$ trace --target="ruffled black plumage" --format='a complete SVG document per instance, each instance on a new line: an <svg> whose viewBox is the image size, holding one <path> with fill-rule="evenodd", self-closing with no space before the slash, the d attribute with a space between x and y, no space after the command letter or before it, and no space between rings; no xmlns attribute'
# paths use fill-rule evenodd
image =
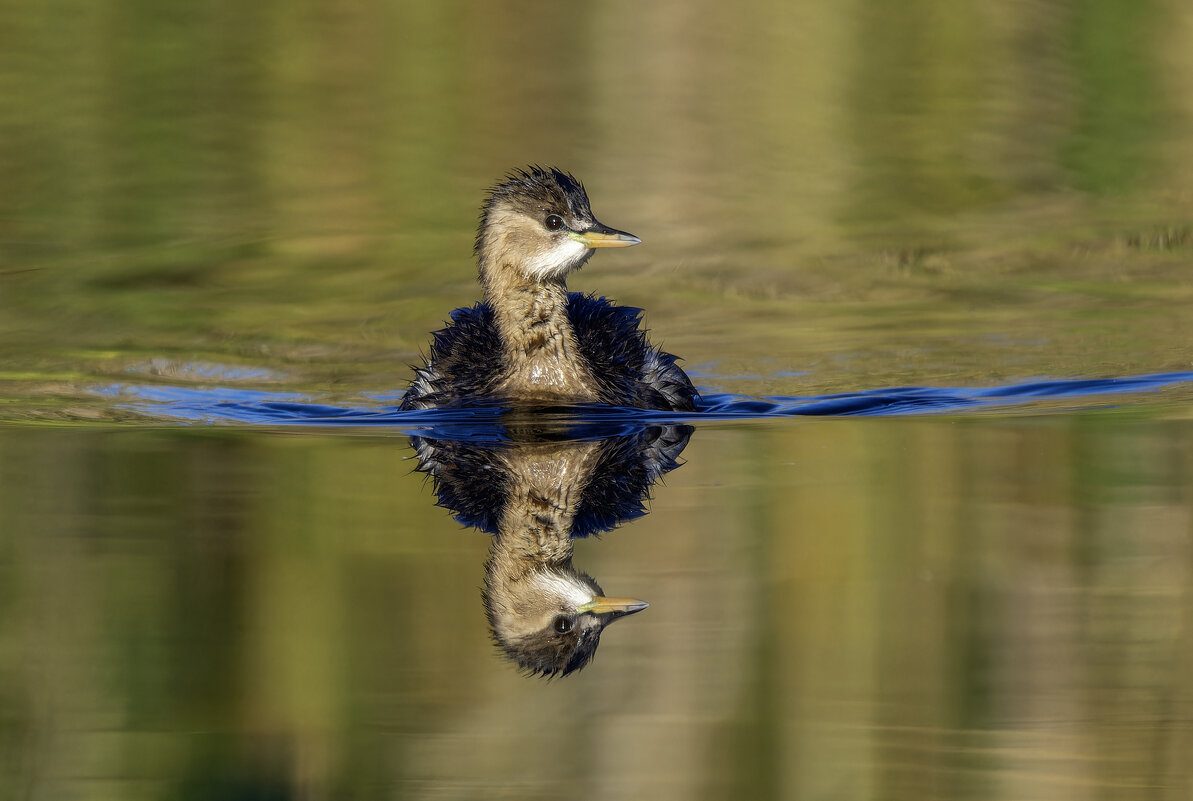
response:
<svg viewBox="0 0 1193 801"><path fill-rule="evenodd" d="M665 474L680 465L680 457L694 429L685 425L637 426L616 434L603 437L600 456L583 488L569 534L573 539L598 535L646 514L651 486ZM518 479L501 466L500 453L514 446L504 439L456 441L412 436L411 441L419 459L419 470L432 477L438 506L449 509L461 524L497 535L501 514L510 495L510 484Z"/></svg>
<svg viewBox="0 0 1193 801"><path fill-rule="evenodd" d="M400 408L404 410L463 405L490 395L492 386L505 368L504 352L492 308L482 300L473 306L458 308L451 313L451 322L444 328L433 333L432 346L424 367L415 367L415 377L403 398Z"/></svg>
<svg viewBox="0 0 1193 801"><path fill-rule="evenodd" d="M597 382L595 393L601 403L661 410L690 411L695 409L699 394L676 363L677 358L652 346L640 326L642 309L615 305L604 298L580 293L568 293L567 312L581 356ZM402 410L466 405L491 396L506 367L504 351L492 308L483 300L472 306L455 310L449 326L435 333L426 366L415 369L416 376L401 403Z"/></svg>

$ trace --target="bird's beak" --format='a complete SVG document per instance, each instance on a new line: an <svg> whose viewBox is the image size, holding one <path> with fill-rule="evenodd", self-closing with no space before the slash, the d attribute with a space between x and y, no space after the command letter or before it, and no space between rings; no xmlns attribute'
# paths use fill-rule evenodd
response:
<svg viewBox="0 0 1193 801"><path fill-rule="evenodd" d="M587 603L576 608L578 612L589 612L602 617L607 617L611 620L640 611L648 607L648 603L637 599L629 598L609 597L597 596Z"/></svg>
<svg viewBox="0 0 1193 801"><path fill-rule="evenodd" d="M642 241L637 237L629 233L610 228L594 220L594 226L587 231L570 234L573 238L580 242L587 248L618 247L628 247L638 244Z"/></svg>

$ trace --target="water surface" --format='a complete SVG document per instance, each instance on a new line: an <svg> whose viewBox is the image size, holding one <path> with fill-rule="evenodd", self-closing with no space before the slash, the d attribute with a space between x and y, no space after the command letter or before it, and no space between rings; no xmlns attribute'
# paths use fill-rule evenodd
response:
<svg viewBox="0 0 1193 801"><path fill-rule="evenodd" d="M5 736L13 781L50 795L173 795L185 788L204 797L274 790L327 797L420 796L438 787L472 795L637 797L850 795L863 797L1062 798L1078 787L1123 797L1179 798L1188 786L1190 616L1191 432L1187 423L1094 412L1013 418L808 418L698 425L677 468L655 489L649 515L576 549L576 563L612 593L644 598L651 608L607 630L595 661L581 673L548 683L522 676L491 644L479 593L490 535L464 528L437 506L404 438L375 429L344 435L200 427L116 430L6 428L0 431L3 524Z"/></svg>
<svg viewBox="0 0 1193 801"><path fill-rule="evenodd" d="M680 2L477 5L469 3L0 1L0 684L0 798L523 798L1186 799L1193 795L1193 551L1193 313L1193 24L1183 2L730 4ZM470 240L483 188L526 163L557 164L584 179L600 219L643 238L642 246L596 256L570 286L644 308L654 339L683 358L706 402L694 416L591 409L512 422L491 409L450 415L395 412L412 363L451 310L478 298ZM608 590L652 605L610 628L585 670L550 682L523 676L492 644L480 593L492 535L457 522L418 465L410 434L467 447L509 448L528 430L582 446L667 425L692 427L679 467L655 477L650 500L614 530L575 542L574 563Z"/></svg>

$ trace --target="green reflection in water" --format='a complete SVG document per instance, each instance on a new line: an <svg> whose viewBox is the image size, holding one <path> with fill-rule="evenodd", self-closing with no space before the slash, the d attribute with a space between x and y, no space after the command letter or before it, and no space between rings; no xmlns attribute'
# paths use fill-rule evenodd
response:
<svg viewBox="0 0 1193 801"><path fill-rule="evenodd" d="M384 797L450 788L473 794L766 798L834 793L863 798L1069 798L1073 790L1172 799L1188 789L1190 631L1192 436L1187 424L1087 415L1068 418L787 421L698 428L685 454L688 462L656 490L651 515L597 541L578 542L577 560L609 586L631 589L652 607L625 621L585 672L550 683L518 677L491 647L479 595L488 538L451 522L412 467L404 439L372 436L276 436L245 431L0 430L0 665L5 776L0 792L91 797L224 797L232 791L315 797Z"/></svg>
<svg viewBox="0 0 1193 801"><path fill-rule="evenodd" d="M1170 115L1156 76L1160 68L1152 42L1156 41L1160 16L1153 2L1122 4L1103 0L1084 4L1073 10L1072 39L1073 64L1076 74L1076 123L1063 152L1063 163L1073 171L1081 188L1103 194L1134 188L1143 182L1149 169L1154 169L1153 144Z"/></svg>
<svg viewBox="0 0 1193 801"><path fill-rule="evenodd" d="M547 9L467 8L457 4L214 3L196 7L58 1L0 6L10 41L0 58L0 394L6 418L119 417L92 389L116 379L188 384L194 363L270 368L274 377L253 386L293 388L345 399L396 387L448 310L476 298L470 236L482 189L510 168L532 162L559 163L586 179L597 212L642 236L645 244L619 263L597 259L577 277L576 286L648 308L650 325L668 345L736 392L789 394L915 383L989 383L1041 375L1116 375L1188 368L1189 150L1190 31L1170 5L917 3L811 7L755 2L742 6L606 3Z"/></svg>

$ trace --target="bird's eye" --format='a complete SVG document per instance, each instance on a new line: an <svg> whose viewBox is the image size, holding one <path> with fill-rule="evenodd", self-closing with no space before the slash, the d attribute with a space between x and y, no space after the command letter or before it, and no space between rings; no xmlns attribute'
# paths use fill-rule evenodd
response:
<svg viewBox="0 0 1193 801"><path fill-rule="evenodd" d="M554 619L553 628L557 633L564 634L568 633L573 628L573 622L570 617L563 615L559 615Z"/></svg>
<svg viewBox="0 0 1193 801"><path fill-rule="evenodd" d="M559 215L551 214L546 217L545 224L548 230L554 231L559 229L564 226L564 221Z"/></svg>

